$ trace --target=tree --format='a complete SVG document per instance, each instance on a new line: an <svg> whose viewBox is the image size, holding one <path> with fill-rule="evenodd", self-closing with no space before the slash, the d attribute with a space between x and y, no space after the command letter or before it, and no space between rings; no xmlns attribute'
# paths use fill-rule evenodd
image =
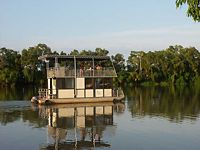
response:
<svg viewBox="0 0 200 150"><path fill-rule="evenodd" d="M117 73L121 71L124 71L125 69L125 60L123 55L118 53L114 56L112 56L113 63Z"/></svg>
<svg viewBox="0 0 200 150"><path fill-rule="evenodd" d="M68 54L71 55L75 55L75 56L79 55L79 51L75 49L73 50Z"/></svg>
<svg viewBox="0 0 200 150"><path fill-rule="evenodd" d="M177 8L181 7L182 5L187 3L188 6L187 13L188 16L193 18L194 20L195 21L200 22L200 0L176 0L176 4Z"/></svg>
<svg viewBox="0 0 200 150"><path fill-rule="evenodd" d="M96 55L99 56L107 56L109 52L108 50L100 48L96 48L95 51Z"/></svg>
<svg viewBox="0 0 200 150"><path fill-rule="evenodd" d="M61 50L60 55L67 55L65 52L62 51Z"/></svg>
<svg viewBox="0 0 200 150"><path fill-rule="evenodd" d="M5 48L1 48L0 51L0 84L3 85L7 85L12 84L12 85L20 81L21 73L21 55L16 51L9 49Z"/></svg>
<svg viewBox="0 0 200 150"><path fill-rule="evenodd" d="M38 57L47 54L52 54L51 49L45 44L39 44L33 47L29 47L28 49L23 49L22 52L22 61L23 71L24 79L25 83L38 83L43 81L41 80L45 80L45 71L44 66L42 62L38 60Z"/></svg>

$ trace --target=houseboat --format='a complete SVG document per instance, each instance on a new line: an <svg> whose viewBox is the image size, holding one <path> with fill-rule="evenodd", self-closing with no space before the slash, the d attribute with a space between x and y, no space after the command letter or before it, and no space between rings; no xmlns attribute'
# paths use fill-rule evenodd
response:
<svg viewBox="0 0 200 150"><path fill-rule="evenodd" d="M46 63L46 68L48 84L48 89L39 89L39 96L31 98L31 102L42 104L50 104L57 103L61 104L68 103L99 102L107 102L111 101L120 100L124 98L123 92L119 87L118 89L113 86L113 79L117 77L116 72L110 57L108 56L82 56L60 55L43 55L37 59L41 60Z"/></svg>

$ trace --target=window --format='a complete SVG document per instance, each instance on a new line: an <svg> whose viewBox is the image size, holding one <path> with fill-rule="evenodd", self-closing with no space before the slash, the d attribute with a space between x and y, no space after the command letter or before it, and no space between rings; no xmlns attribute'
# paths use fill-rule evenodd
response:
<svg viewBox="0 0 200 150"><path fill-rule="evenodd" d="M57 81L57 89L74 89L74 78L58 78Z"/></svg>
<svg viewBox="0 0 200 150"><path fill-rule="evenodd" d="M112 78L104 78L104 89L111 89L113 84Z"/></svg>
<svg viewBox="0 0 200 150"><path fill-rule="evenodd" d="M98 89L112 89L113 85L113 83L112 78L99 78L95 79L95 88Z"/></svg>
<svg viewBox="0 0 200 150"><path fill-rule="evenodd" d="M86 78L85 81L85 88L88 89L93 89L94 87L94 80L91 78Z"/></svg>
<svg viewBox="0 0 200 150"><path fill-rule="evenodd" d="M104 87L104 85L103 78L99 78L95 79L95 88L98 89L103 89Z"/></svg>

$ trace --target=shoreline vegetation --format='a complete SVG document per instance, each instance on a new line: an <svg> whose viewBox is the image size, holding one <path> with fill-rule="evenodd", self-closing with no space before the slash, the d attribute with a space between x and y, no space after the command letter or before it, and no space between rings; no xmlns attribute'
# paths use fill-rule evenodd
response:
<svg viewBox="0 0 200 150"><path fill-rule="evenodd" d="M191 47L185 48L179 45L174 46L170 46L166 50L152 51L131 51L130 55L128 56L128 60L125 60L123 54L118 53L111 57L117 73L118 75L114 82L118 85L125 86L167 86L176 85L180 86L191 85L199 85L200 81L200 53L195 47ZM24 49L20 52L10 49L4 47L0 49L0 86L3 87L7 86L24 85L34 85L42 87L46 84L46 73L45 64L37 59L39 56L47 54L62 55L92 55L105 56L109 54L108 50L100 48L96 48L95 51L87 50L83 50L79 51L75 49L69 53L53 51L45 44L38 44L38 45Z"/></svg>

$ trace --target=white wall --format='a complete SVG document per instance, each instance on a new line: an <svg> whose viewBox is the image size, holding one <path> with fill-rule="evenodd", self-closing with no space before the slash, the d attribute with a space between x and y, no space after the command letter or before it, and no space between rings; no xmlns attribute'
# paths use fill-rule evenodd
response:
<svg viewBox="0 0 200 150"><path fill-rule="evenodd" d="M92 92L95 90L91 89L86 89L86 97L90 98L88 97L94 97L94 93Z"/></svg>
<svg viewBox="0 0 200 150"><path fill-rule="evenodd" d="M77 80L76 85L77 83L76 88L79 89L85 89L85 78L77 78Z"/></svg>
<svg viewBox="0 0 200 150"><path fill-rule="evenodd" d="M112 97L112 89L104 89L104 97Z"/></svg>
<svg viewBox="0 0 200 150"><path fill-rule="evenodd" d="M103 97L103 89L96 89L95 92L95 96L98 97Z"/></svg>
<svg viewBox="0 0 200 150"><path fill-rule="evenodd" d="M61 89L59 90L58 91L58 98L74 98L74 89Z"/></svg>
<svg viewBox="0 0 200 150"><path fill-rule="evenodd" d="M85 94L84 90L77 90L77 98L84 98L84 94L85 96L84 92Z"/></svg>

